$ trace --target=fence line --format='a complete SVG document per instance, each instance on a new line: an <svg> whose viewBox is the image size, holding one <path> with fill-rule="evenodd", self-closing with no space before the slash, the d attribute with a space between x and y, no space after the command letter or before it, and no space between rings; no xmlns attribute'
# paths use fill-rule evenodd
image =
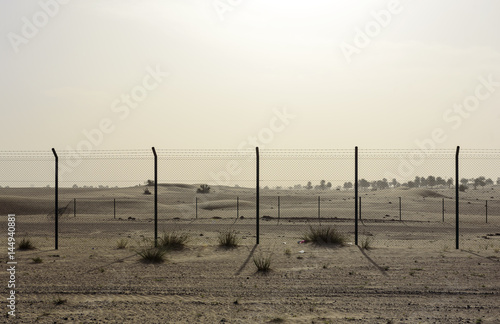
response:
<svg viewBox="0 0 500 324"><path fill-rule="evenodd" d="M255 160L255 243L260 244L261 212L263 206L262 202L272 197L277 204L277 225L287 217L283 218L282 209L286 202L281 195L270 196L261 190L261 153L256 146L255 153L250 155L248 151L192 150L186 150L158 151L167 155L171 154L173 159L195 159L200 157L201 151L207 159L213 159L219 156L230 157L236 157L245 161ZM383 210L383 206L379 206L374 202L370 202L370 197L361 197L359 174L359 158L358 147L354 147L354 230L355 244L359 245L360 220L363 226L377 219L369 215L379 210ZM480 207L477 202L467 201L460 197L460 179L459 175L460 147L458 146L455 152L455 195L452 199L455 203L455 237L456 249L459 249L460 237L460 215L465 214L473 207ZM332 152L341 152L341 158L349 157L349 150L316 150L317 155L312 155L311 151L293 151L272 150L263 152L262 157L272 159L285 159L289 157L290 151L298 157L306 159L314 158L330 160ZM54 229L55 249L58 250L59 236L59 225L61 213L59 206L59 174L62 169L60 163L58 154L53 147L52 151L55 164L54 217ZM152 146L154 162L153 177L154 189L153 204L154 236L155 246L158 239L158 223L159 201L158 174L159 168L157 150ZM397 211L399 222L406 222L411 221L411 213L417 213L418 209L413 211L410 202L398 196L398 208L390 209ZM496 199L487 199L481 201L484 205L483 212L478 213L474 211L471 215L478 216L484 215L484 221L486 225L497 214ZM441 222L444 223L448 211L453 212L453 208L447 208L444 196L440 201L436 199L436 204L440 204L440 210L435 206L423 206L431 214L441 215ZM317 221L320 226L322 222L335 218L332 216L328 217L328 202L321 203L321 195L317 195ZM104 151L102 152L89 152L79 157L83 159L90 159L94 158L103 159L113 157L115 151ZM25 153L0 152L0 159L26 159L30 156ZM471 150L471 152L466 151L464 159L487 154L500 154L500 152L491 150ZM390 150L373 150L366 158L377 158L386 154L395 152ZM196 195L194 203L194 219L202 219L199 214L199 199ZM236 220L240 219L240 196L237 196L235 201L236 211ZM147 156L145 152L135 155L129 151L123 151L124 156L140 157L142 158ZM218 176L220 180L234 169L234 165L221 172ZM76 219L78 205L76 196L73 200L73 215ZM117 215L117 199L113 197L113 220ZM428 155L435 154L442 156L444 151L437 151L432 153L423 152ZM390 213L386 213L384 217L392 220ZM466 203L471 206L461 209L461 205ZM364 204L372 207L367 209ZM353 207L346 207L347 211ZM402 207L405 202L408 206ZM193 208L187 205L183 207ZM399 152L408 153L401 150Z"/></svg>

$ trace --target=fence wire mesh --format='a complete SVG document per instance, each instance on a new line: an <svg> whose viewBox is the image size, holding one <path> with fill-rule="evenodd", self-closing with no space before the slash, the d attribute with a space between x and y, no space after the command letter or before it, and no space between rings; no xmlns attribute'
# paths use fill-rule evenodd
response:
<svg viewBox="0 0 500 324"><path fill-rule="evenodd" d="M358 208L359 233L360 243L369 242L372 247L416 247L426 245L445 250L455 247L457 210L455 168L456 152L451 150L359 150L358 196L356 200L354 150L260 150L258 164L255 150L165 150L157 150L157 182L155 187L155 159L152 150L94 151L77 153L68 151L58 152L58 232L60 245L66 247L82 244L100 244L113 247L120 238L138 244L145 239L153 240L156 218L158 234L175 232L188 234L190 244L217 244L219 233L234 232L241 240L241 244L287 244L300 242L311 228L336 228L351 245L355 239L355 208ZM7 223L7 214L17 214L17 232L20 237L29 237L38 248L53 248L55 232L55 158L52 152L29 151L25 152L0 152L0 207L3 223ZM500 225L500 179L498 175L500 150L463 150L459 157L459 205L460 247L466 249L499 249ZM259 179L257 196L257 174Z"/></svg>

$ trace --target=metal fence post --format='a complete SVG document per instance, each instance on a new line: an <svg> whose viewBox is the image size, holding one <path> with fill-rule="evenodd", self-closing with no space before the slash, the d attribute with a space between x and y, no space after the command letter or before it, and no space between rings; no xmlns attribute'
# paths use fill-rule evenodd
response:
<svg viewBox="0 0 500 324"><path fill-rule="evenodd" d="M74 211L74 217L76 217L76 199L75 197L73 203L74 207L73 205Z"/></svg>
<svg viewBox="0 0 500 324"><path fill-rule="evenodd" d="M259 149L260 148L256 147L256 244L259 244L259 234L260 236L259 229L259 220L260 212L259 208L260 196L259 188L260 178L260 172L259 153Z"/></svg>
<svg viewBox="0 0 500 324"><path fill-rule="evenodd" d="M485 209L486 223L488 223L488 200L486 200Z"/></svg>
<svg viewBox="0 0 500 324"><path fill-rule="evenodd" d="M54 148L52 148L52 151L55 158L55 249L58 250L58 215L59 214L58 201L58 156Z"/></svg>
<svg viewBox="0 0 500 324"><path fill-rule="evenodd" d="M354 198L355 206L355 245L358 245L358 194L358 148L356 145L355 150L355 186L354 184L355 190L355 200Z"/></svg>
<svg viewBox="0 0 500 324"><path fill-rule="evenodd" d="M320 196L318 196L318 221L321 226L320 211Z"/></svg>
<svg viewBox="0 0 500 324"><path fill-rule="evenodd" d="M456 181L455 188L456 218L456 249L459 249L459 187L460 183L459 176L459 156L460 146L457 146L455 160L455 173Z"/></svg>
<svg viewBox="0 0 500 324"><path fill-rule="evenodd" d="M157 170L158 172L157 163L157 154L154 146L152 149L154 156L154 192L155 190L154 197L154 237L155 247L157 247L158 231L158 218L157 220L158 214L158 183Z"/></svg>
<svg viewBox="0 0 500 324"><path fill-rule="evenodd" d="M401 222L402 218L402 199L403 198L399 197L399 219Z"/></svg>

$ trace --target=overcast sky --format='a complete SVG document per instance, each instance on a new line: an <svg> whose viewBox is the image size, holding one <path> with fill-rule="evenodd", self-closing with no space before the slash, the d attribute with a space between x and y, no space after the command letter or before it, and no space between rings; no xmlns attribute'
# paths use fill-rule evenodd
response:
<svg viewBox="0 0 500 324"><path fill-rule="evenodd" d="M235 148L259 146L270 148L393 148L416 149L420 146L452 149L459 145L465 148L500 148L500 120L500 2L493 0L390 1L206 0L127 1L123 0L63 0L15 1L0 0L0 46L1 150L82 150L172 148Z"/></svg>

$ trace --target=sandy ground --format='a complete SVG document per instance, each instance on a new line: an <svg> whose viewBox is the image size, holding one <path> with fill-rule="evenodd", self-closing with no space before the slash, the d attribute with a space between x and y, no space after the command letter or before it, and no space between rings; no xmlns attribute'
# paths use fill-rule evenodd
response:
<svg viewBox="0 0 500 324"><path fill-rule="evenodd" d="M50 191L44 195L29 195L20 190L0 191L3 207L17 210L17 238L29 237L38 249L16 252L16 318L7 317L7 305L4 299L4 322L29 323L198 323L500 323L500 233L498 207L490 203L488 224L480 212L483 199L494 195L492 189L478 198L471 196L463 209L467 216L461 221L460 249L455 249L453 212L448 204L445 221L441 220L441 195L424 197L411 193L404 197L405 205L403 220L399 221L397 198L401 193L382 193L365 200L360 228L360 243L370 238L372 249L363 250L354 245L353 222L347 218L353 212L350 194L342 193L322 201L321 222L315 219L316 197L290 197L284 200L279 221L272 197L263 200L262 215L269 216L260 220L260 244L256 246L254 211L249 198L238 212L243 218L234 218L235 210L227 202L230 193L215 202L206 202L197 219L193 218L193 206L186 203L191 197L179 191L172 205L162 204L158 231L175 231L189 234L190 239L185 249L168 253L166 263L145 265L137 254L146 239L152 237L153 222L150 212L140 213L141 205L131 196L128 204L121 204L119 215L93 213L105 207L105 202L89 204L85 214L81 203L76 218L70 211L61 218L58 250L54 249L54 221L48 213L28 214L51 203ZM297 243L310 225L318 226L320 222L322 226L334 226L348 237L344 247L323 247ZM240 247L228 250L217 245L217 233L224 230L233 230L241 239ZM271 272L257 273L253 258L271 255ZM5 247L0 257L7 271L7 238L2 235L0 242ZM5 283L4 298L8 298L9 272L1 271L0 281ZM117 249L117 242L121 238L128 242L127 249ZM103 191L89 192L88 196L104 197ZM2 219L1 225L7 229L7 221ZM66 201L75 192L67 192ZM122 195L132 191L122 188ZM184 213L179 212L179 205L183 206Z"/></svg>
<svg viewBox="0 0 500 324"><path fill-rule="evenodd" d="M76 235L64 238L67 247L17 252L16 294L17 302L15 323L63 323L67 322L88 323L102 322L135 323L143 322L154 323L280 323L365 323L500 323L500 236L490 236L487 245L481 245L487 240L478 238L477 250L457 250L443 246L440 250L429 244L420 244L416 247L382 247L374 240L373 249L363 250L351 244L341 247L320 247L309 244L298 244L294 233L280 237L282 242L266 241L257 246L252 243L253 237L246 238L238 248L228 250L217 247L215 233L207 232L201 237L192 233L192 242L182 251L169 252L165 264L144 264L136 253L141 245L141 231L124 233L123 237L131 245L126 249L117 249L115 238L99 239ZM270 255L272 260L270 273L258 273L252 258ZM8 274L4 271L1 276L2 282L8 282ZM35 263L33 259L39 257L43 263Z"/></svg>

